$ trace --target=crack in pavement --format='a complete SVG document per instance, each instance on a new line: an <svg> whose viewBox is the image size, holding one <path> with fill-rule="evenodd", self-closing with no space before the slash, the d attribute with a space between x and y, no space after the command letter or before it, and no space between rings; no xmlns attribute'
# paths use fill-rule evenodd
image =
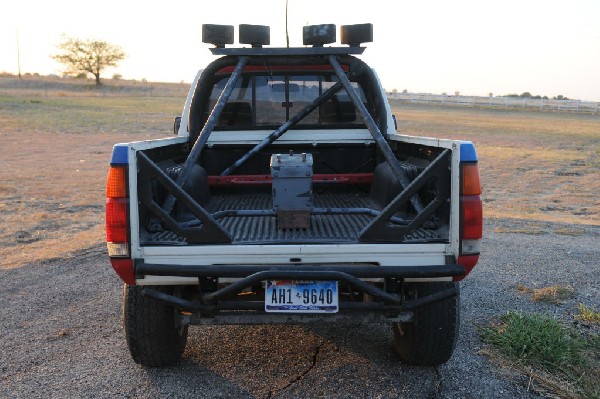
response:
<svg viewBox="0 0 600 399"><path fill-rule="evenodd" d="M316 347L312 357L312 363L306 370L283 387L279 389L275 389L271 390L267 396L268 399L272 398L272 397L280 392L284 391L297 382L304 378L316 365L320 351L325 344L325 341L321 341Z"/></svg>
<svg viewBox="0 0 600 399"><path fill-rule="evenodd" d="M442 384L439 366L435 366L433 367L434 375L434 379L435 387L433 395L434 398L439 398L441 397L442 389Z"/></svg>

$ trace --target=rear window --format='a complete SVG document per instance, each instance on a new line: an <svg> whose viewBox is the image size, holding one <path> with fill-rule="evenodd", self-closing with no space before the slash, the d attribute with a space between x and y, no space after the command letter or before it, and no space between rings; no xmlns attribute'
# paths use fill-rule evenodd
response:
<svg viewBox="0 0 600 399"><path fill-rule="evenodd" d="M304 108L310 104L320 95L340 80L334 74L314 75L273 74L275 75L244 75L240 78L218 120L215 130L254 129L276 128L287 121ZM332 127L359 128L365 127L345 89L341 88L334 97L314 110L297 124L295 128L328 128ZM208 113L212 110L223 89L227 82L228 76L217 82L213 87L209 100ZM351 83L358 93L363 103L370 109L369 105L362 89L355 81Z"/></svg>

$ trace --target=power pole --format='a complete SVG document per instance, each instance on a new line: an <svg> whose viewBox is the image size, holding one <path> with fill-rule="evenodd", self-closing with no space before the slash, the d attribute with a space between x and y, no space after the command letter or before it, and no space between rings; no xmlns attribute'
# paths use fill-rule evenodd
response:
<svg viewBox="0 0 600 399"><path fill-rule="evenodd" d="M21 81L22 78L21 72L20 55L20 50L19 39L18 26L16 29L16 33L17 51L18 71L18 76Z"/></svg>

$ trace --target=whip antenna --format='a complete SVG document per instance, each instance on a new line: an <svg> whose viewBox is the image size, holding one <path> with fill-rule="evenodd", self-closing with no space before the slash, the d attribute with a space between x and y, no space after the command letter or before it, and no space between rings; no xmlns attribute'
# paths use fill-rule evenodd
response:
<svg viewBox="0 0 600 399"><path fill-rule="evenodd" d="M286 0L286 5L285 22L286 36L286 40L287 48L289 48L289 42L288 25L288 0Z"/></svg>
<svg viewBox="0 0 600 399"><path fill-rule="evenodd" d="M18 73L19 80L21 80L22 79L21 70L20 53L19 36L18 26L16 29L16 35L17 53Z"/></svg>

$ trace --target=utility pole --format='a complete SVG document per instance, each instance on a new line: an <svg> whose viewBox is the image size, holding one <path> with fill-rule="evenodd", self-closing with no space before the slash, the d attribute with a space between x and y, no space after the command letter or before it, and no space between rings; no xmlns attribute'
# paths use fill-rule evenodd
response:
<svg viewBox="0 0 600 399"><path fill-rule="evenodd" d="M21 81L22 78L21 72L20 55L20 50L19 39L18 26L16 29L16 33L17 51L18 71L18 76Z"/></svg>

